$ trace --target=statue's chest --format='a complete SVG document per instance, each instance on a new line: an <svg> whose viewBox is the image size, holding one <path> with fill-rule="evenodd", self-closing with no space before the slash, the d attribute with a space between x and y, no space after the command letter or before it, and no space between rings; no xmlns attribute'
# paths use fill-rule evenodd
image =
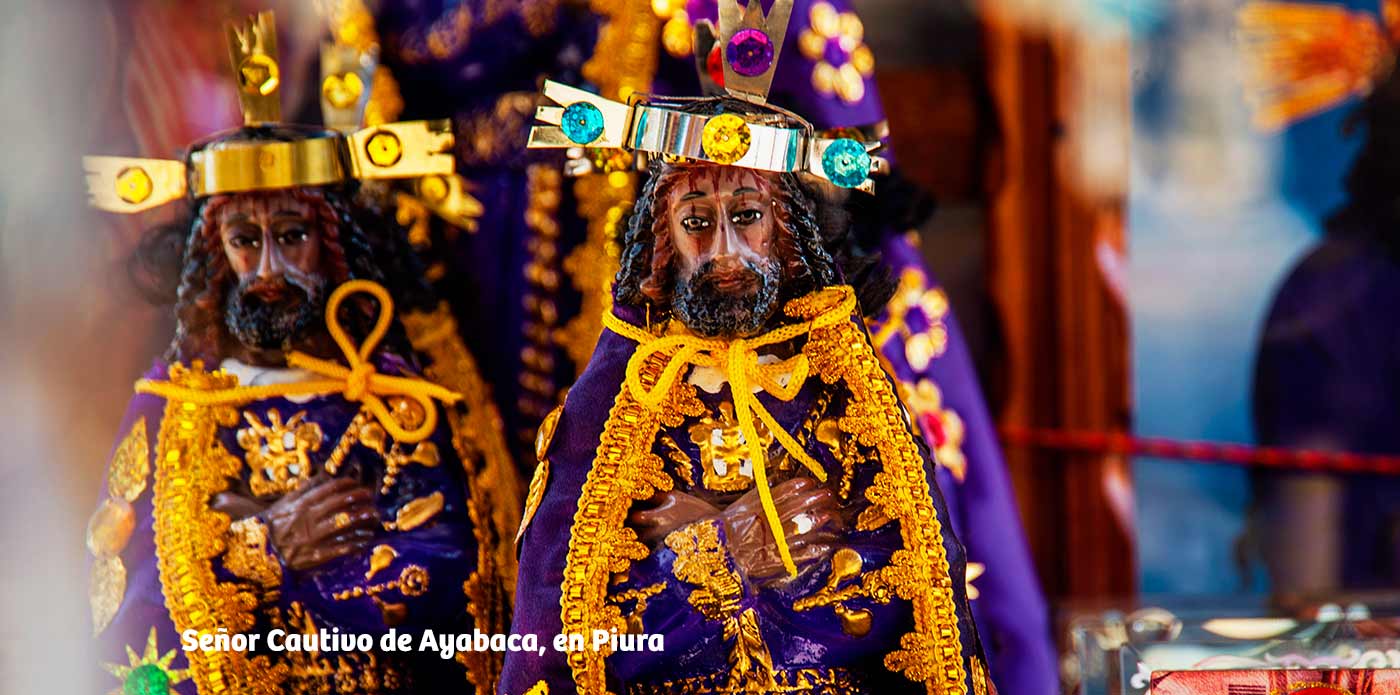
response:
<svg viewBox="0 0 1400 695"><path fill-rule="evenodd" d="M362 478L373 479L385 488L391 487L398 470L410 464L437 466L440 458L439 448L432 440L410 445L402 445L391 440L382 425L354 404L337 397L322 397L299 403L279 398L258 402L242 407L236 424L220 429L219 437L226 450L243 461L242 477L254 495L280 495L296 489L305 481L319 472L335 475L346 469ZM409 427L423 415L413 413L407 405L394 410L395 418Z"/></svg>
<svg viewBox="0 0 1400 695"><path fill-rule="evenodd" d="M678 426L664 428L659 432L653 451L664 459L678 490L713 502L734 497L754 488L756 477L754 449L742 428L733 403L726 398L702 398L704 413L688 418ZM840 470L840 444L827 435L836 432L832 393L827 390L815 390L789 402L770 407L774 418L803 450L829 471ZM759 448L765 452L765 471L772 484L787 478L799 467L768 424L755 417L755 431Z"/></svg>

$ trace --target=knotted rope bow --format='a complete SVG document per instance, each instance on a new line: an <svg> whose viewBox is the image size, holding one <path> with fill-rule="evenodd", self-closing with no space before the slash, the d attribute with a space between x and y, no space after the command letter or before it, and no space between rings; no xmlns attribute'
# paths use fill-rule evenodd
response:
<svg viewBox="0 0 1400 695"><path fill-rule="evenodd" d="M808 334L812 329L826 327L848 320L856 305L854 293L847 287L840 287L840 300L809 320L779 328L756 337L728 340L703 338L691 335L656 336L610 313L604 315L604 325L614 332L638 343L638 347L627 363L625 387L643 405L651 409L659 408L689 366L720 368L729 383L735 411L753 465L754 477L763 510L785 568L792 577L796 571L767 478L765 449L757 434L756 419L762 421L788 454L801 463L820 481L826 481L826 472L767 410L753 391L754 386L783 402L791 401L800 391L808 378L810 366L807 356L801 353L785 360L764 364L758 362L758 348L782 343ZM648 389L642 381L642 369L651 356L664 355L667 361L655 383ZM778 380L783 374L791 374L786 386Z"/></svg>
<svg viewBox="0 0 1400 695"><path fill-rule="evenodd" d="M393 315L393 302L387 290L379 284L366 280L351 280L339 286L330 296L326 311L327 328L349 366L297 352L290 353L286 359L289 366L306 370L324 378L302 382L239 387L217 390L203 390L177 386L169 382L141 380L136 383L136 391L203 405L230 405L274 397L299 396L321 396L339 392L349 401L362 403L397 442L414 443L428 438L436 428L438 415L433 399L452 405L461 399L460 394L422 379L379 374L369 359L389 328ZM358 348L338 321L338 309L347 297L360 292L372 295L379 303L379 311L374 328ZM425 415L419 427L405 429L392 414L381 397L400 396L411 399L421 406Z"/></svg>

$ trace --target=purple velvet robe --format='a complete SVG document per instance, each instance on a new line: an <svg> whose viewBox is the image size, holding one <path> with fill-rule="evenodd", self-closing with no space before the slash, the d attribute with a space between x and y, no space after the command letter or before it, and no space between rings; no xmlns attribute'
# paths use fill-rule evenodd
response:
<svg viewBox="0 0 1400 695"><path fill-rule="evenodd" d="M984 641L993 678L1003 692L1024 695L1052 695L1058 691L1057 662L1051 636L1048 607L1033 566L1006 467L996 435L996 426L985 402L969 352L951 308L943 316L931 317L913 310L904 319L915 334L939 323L947 338L944 346L930 361L916 368L906 356L906 336L897 333L883 348L894 378L909 389L926 379L942 394L942 409L955 414L962 424L965 473L956 477L946 465L939 465L937 476L959 538L967 547L968 562L985 566L985 574L973 582L980 595L971 605ZM837 93L825 94L813 85L819 61L838 68L852 61L852 52L836 36L825 41L823 53L815 60L804 54L799 44L803 32L812 30L812 6L823 2L839 13L855 12L850 0L795 0L769 101L799 114L819 129L870 126L886 119L874 78L865 77L861 97L849 100ZM893 219L876 221L877 230L856 229L856 237L880 239L879 249L895 279L908 272L921 274L925 288L936 291L938 284L920 253ZM700 87L691 58L678 59L663 52L656 88L658 92L681 95L697 94ZM690 0L686 7L690 20L709 19L717 23L717 3L713 0ZM935 448L944 435L920 418L927 439ZM886 310L871 323L875 330L891 318ZM876 180L876 196L888 195ZM894 159L887 148L879 154Z"/></svg>
<svg viewBox="0 0 1400 695"><path fill-rule="evenodd" d="M570 392L546 455L549 472L541 503L524 532L519 552L521 557L513 632L539 634L543 645L561 631L561 586L579 499L635 343L606 329L586 370ZM925 685L888 670L882 661L914 623L909 603L897 597L883 605L867 598L851 599L846 607L872 611L872 628L861 638L846 633L831 605L798 611L793 602L826 584L832 568L828 561L799 567L797 579L762 589L745 580L733 611L753 610L780 684L802 669L840 672L847 693L925 692ZM609 589L614 598L627 590L652 588L643 611L634 600L620 603L625 618L631 612L645 633L664 634L664 652L617 652L607 658L609 686L616 692L638 693L669 692L682 680L702 684L697 692L723 692L735 639L725 634L728 622L706 615L691 602L697 586L676 577L676 551L659 542L647 558L632 565L624 582ZM829 484L835 486L843 471L830 449L802 426L818 416L839 417L850 395L813 375L792 401L782 402L760 393L760 401L827 471ZM964 592L964 554L937 486L931 485L932 502L941 526L969 694L974 692L972 661L984 658ZM552 695L576 691L565 653L551 649L542 653L509 653L499 692L503 695L519 695L543 679ZM652 451L663 459L678 490L699 494L704 479L698 449L684 433L698 419L690 418L678 428L663 428ZM902 547L897 521L866 531L852 531L836 545L857 550L867 572L887 564L891 554ZM857 466L844 510L855 515L868 504L864 493L881 467L876 458ZM731 398L727 383L715 395L696 389L710 415ZM681 444L686 464L669 457L661 442L663 433ZM772 485L786 477L778 463L780 445L769 448ZM625 306L618 314L631 322L641 322L640 312ZM925 450L926 473L932 484L933 465ZM733 571L733 558L725 551L724 566ZM839 692L829 685L809 692ZM723 525L717 530L723 544Z"/></svg>
<svg viewBox="0 0 1400 695"><path fill-rule="evenodd" d="M382 519L391 521L406 502L436 493L443 494L443 509L422 525L407 531L381 531L373 544L393 547L395 558L368 580L369 549L301 572L282 566L282 584L270 593L256 591L264 601L254 612L258 622L250 632L264 634L258 646L264 648L274 614L289 632L295 628L289 618L293 604L299 605L320 629L379 635L391 628L414 634L414 651L406 654L375 653L377 679L391 670L400 676L399 686L373 689L357 686L356 692L463 692L469 690L462 668L454 661L418 651L418 633L425 629L455 633L473 630L462 585L477 568L477 545L466 507L468 489L448 424L443 419L430 439L440 453L439 465L428 467L415 463L402 467L390 492L376 494L375 505ZM107 663L127 666L126 647L141 655L153 629L158 655L175 649L172 671L188 668L179 637L167 608L157 560L154 522L162 511L151 508L159 463L155 458L166 402L158 396L139 394L134 397L119 431L124 435L143 417L147 428L151 471L145 490L133 505L137 527L120 555L128 574L126 591L113 621L98 635L100 657ZM223 448L242 461L246 455L236 432L247 425L245 414L267 423L269 410L276 409L284 421L299 412L321 428L320 448L309 456L318 471L361 406L334 394L299 403L273 397L238 408L240 420L232 427L221 427L216 435ZM419 595L407 595L399 588L377 594L380 601L402 604L406 610L391 622L371 596L336 599L337 594L388 582L412 564L427 570L428 589ZM338 475L355 477L378 492L384 469L383 457L357 443L346 457ZM211 562L219 581L256 586L228 572L220 555ZM159 362L145 375L148 380L166 380L167 367ZM356 677L365 679L363 655L349 654ZM176 684L172 690L188 695L197 692L192 679ZM324 681L336 693L336 675L306 678L303 682ZM399 372L404 365L395 359L380 366L387 373ZM246 481L251 470L245 464L240 473ZM327 655L330 666L337 666L337 655ZM274 660L289 654L271 654Z"/></svg>

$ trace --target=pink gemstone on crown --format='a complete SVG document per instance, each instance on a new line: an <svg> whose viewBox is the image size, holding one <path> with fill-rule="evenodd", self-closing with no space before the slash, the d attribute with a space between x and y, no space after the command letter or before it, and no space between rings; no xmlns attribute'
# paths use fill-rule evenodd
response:
<svg viewBox="0 0 1400 695"><path fill-rule="evenodd" d="M765 73L772 65L775 53L772 39L764 32L758 29L748 28L737 32L729 41L726 48L726 58L731 67L737 74L747 77L753 77Z"/></svg>

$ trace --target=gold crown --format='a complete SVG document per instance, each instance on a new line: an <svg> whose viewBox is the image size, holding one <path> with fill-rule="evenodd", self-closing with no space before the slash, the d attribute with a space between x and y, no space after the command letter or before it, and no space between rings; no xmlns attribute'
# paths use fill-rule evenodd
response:
<svg viewBox="0 0 1400 695"><path fill-rule="evenodd" d="M882 143L843 137L832 138L819 135L810 123L798 115L766 103L792 8L792 0L775 0L766 15L759 0L750 0L742 9L736 0L719 0L719 45L722 49L726 93L756 106L755 113L695 113L686 106L719 101L715 98L669 98L637 95L628 103L617 102L558 82L546 81L542 94L557 106L540 106L535 118L543 124L532 127L528 148L584 148L619 149L655 156L701 161L780 173L808 173L842 187L871 192L874 185L869 176L883 171L887 163L872 154ZM713 34L712 26L702 25L701 31Z"/></svg>
<svg viewBox="0 0 1400 695"><path fill-rule="evenodd" d="M288 140L258 140L221 138L193 147L186 161L118 157L88 157L84 159L91 204L103 210L124 213L140 212L191 194L196 198L217 194L333 184L353 180L411 178L454 175L453 135L448 121L413 121L383 124L359 129L375 64L376 51L330 46L323 48L321 99L327 125L337 130L305 130ZM246 129L280 125L280 79L273 12L261 12L240 24L230 23L227 33L230 55Z"/></svg>

